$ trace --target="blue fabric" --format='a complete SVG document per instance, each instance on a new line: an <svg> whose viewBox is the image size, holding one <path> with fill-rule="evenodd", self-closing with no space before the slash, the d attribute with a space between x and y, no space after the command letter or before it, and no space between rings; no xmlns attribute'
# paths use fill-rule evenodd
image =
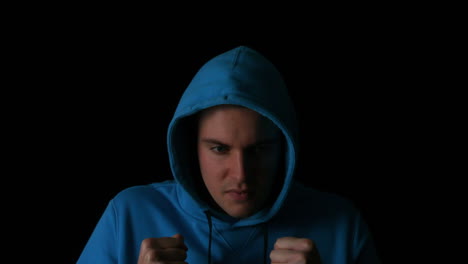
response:
<svg viewBox="0 0 468 264"><path fill-rule="evenodd" d="M302 185L294 180L295 166L298 155L298 126L293 106L281 75L270 61L251 48L240 46L215 57L200 68L182 96L168 128L167 141L169 158L174 180L127 188L116 195L109 203L84 249L77 264L97 263L102 264L137 263L141 240L150 237L169 237L177 233L183 234L188 249L186 262L194 264L207 263L210 234L206 211L212 215L211 256L212 263L263 263L265 246L268 253L272 250L276 239L286 236L292 236L310 238L315 242L320 253L323 263L338 264L352 263L369 264L380 263L367 225L359 212L351 201L335 194L322 192ZM283 132L286 145L284 180L278 195L271 206L247 218L237 219L212 209L200 194L196 173L192 166L195 153L188 148L187 140L194 132L189 129L189 117L203 109L220 104L235 104L251 108L272 120ZM264 246L264 237L268 240Z"/></svg>

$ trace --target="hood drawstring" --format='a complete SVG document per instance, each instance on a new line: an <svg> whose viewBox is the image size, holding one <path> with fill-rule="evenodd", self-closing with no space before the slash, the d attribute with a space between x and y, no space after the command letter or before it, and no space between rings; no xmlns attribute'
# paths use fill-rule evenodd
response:
<svg viewBox="0 0 468 264"><path fill-rule="evenodd" d="M268 222L265 222L263 225L263 229L262 227L264 238L264 264L267 264L268 256L268 226Z"/></svg>
<svg viewBox="0 0 468 264"><path fill-rule="evenodd" d="M267 252L268 248L268 223L266 222L262 225L262 229L264 241L264 248L263 252L264 256L264 264L267 264L268 256ZM211 264L211 254L212 234L212 222L211 215L209 211L205 211L209 227L209 233L208 252L208 264Z"/></svg>
<svg viewBox="0 0 468 264"><path fill-rule="evenodd" d="M211 253L212 235L212 222L211 215L209 211L205 211L205 213L207 217L209 228L209 236L208 253L208 264L211 264Z"/></svg>

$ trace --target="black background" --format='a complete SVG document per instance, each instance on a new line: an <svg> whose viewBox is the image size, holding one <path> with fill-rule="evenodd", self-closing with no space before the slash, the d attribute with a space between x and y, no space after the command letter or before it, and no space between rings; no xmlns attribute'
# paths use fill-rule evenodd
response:
<svg viewBox="0 0 468 264"><path fill-rule="evenodd" d="M12 176L21 181L24 174L33 176L26 185L35 189L32 207L37 209L33 217L44 237L52 239L56 253L51 253L59 263L75 263L108 201L123 188L171 178L165 142L167 126L183 91L200 66L212 57L239 45L246 45L256 49L273 62L282 73L296 107L301 127L301 152L297 176L303 182L322 190L334 192L350 198L360 208L374 235L379 252L385 261L395 254L393 242L403 222L410 227L413 223L406 216L416 208L418 197L410 186L420 176L438 169L427 158L429 154L427 122L436 112L427 100L431 93L423 78L430 78L425 71L430 63L425 42L419 39L424 33L417 24L399 24L396 18L388 14L382 18L381 13L365 16L326 16L289 24L281 23L282 15L250 24L216 25L216 18L200 24L188 19L176 28L171 20L160 21L151 16L132 15L128 17L118 15L88 16L74 14L72 20L64 13L49 20L45 17L38 23L26 23L13 40L16 58L9 69L22 69L18 75L12 75L15 105L7 110L22 118L12 118L15 149L10 156L22 158ZM416 199L402 201L411 193Z"/></svg>

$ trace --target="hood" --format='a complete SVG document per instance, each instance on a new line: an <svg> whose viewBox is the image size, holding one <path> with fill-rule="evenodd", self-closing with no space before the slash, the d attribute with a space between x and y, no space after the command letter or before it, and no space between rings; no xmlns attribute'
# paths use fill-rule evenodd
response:
<svg viewBox="0 0 468 264"><path fill-rule="evenodd" d="M185 209L190 210L192 214L201 214L205 210L212 210L197 192L197 177L196 173L198 169L194 144L196 144L194 125L190 118L196 113L204 109L221 104L231 104L243 106L251 109L270 119L283 132L286 144L284 182L278 196L271 207L265 209L249 217L235 221L239 226L256 224L267 221L275 215L281 207L288 194L293 178L297 153L298 130L295 110L282 77L274 65L260 53L247 46L239 46L214 57L203 65L195 75L181 97L168 129L167 142L170 165L175 180L180 184L179 199L187 199ZM219 219L229 220L229 216L211 212Z"/></svg>

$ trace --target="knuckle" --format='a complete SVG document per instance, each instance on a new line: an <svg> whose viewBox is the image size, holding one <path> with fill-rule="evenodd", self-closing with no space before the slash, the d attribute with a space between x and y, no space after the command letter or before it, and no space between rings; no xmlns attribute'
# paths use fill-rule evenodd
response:
<svg viewBox="0 0 468 264"><path fill-rule="evenodd" d="M304 251L310 252L314 250L315 246L313 242L311 241L313 240L307 239L303 239L301 244Z"/></svg>
<svg viewBox="0 0 468 264"><path fill-rule="evenodd" d="M141 247L143 247L147 248L151 246L152 242L152 238L146 238L144 239L143 239L141 243Z"/></svg>
<svg viewBox="0 0 468 264"><path fill-rule="evenodd" d="M296 254L294 259L294 263L303 263L305 264L307 262L307 258L306 258L305 254Z"/></svg>
<svg viewBox="0 0 468 264"><path fill-rule="evenodd" d="M270 259L274 259L275 255L275 250L272 250L269 255L269 257Z"/></svg>
<svg viewBox="0 0 468 264"><path fill-rule="evenodd" d="M144 261L151 262L157 261L159 260L159 256L156 251L157 250L148 250L145 255L144 259L146 260Z"/></svg>

